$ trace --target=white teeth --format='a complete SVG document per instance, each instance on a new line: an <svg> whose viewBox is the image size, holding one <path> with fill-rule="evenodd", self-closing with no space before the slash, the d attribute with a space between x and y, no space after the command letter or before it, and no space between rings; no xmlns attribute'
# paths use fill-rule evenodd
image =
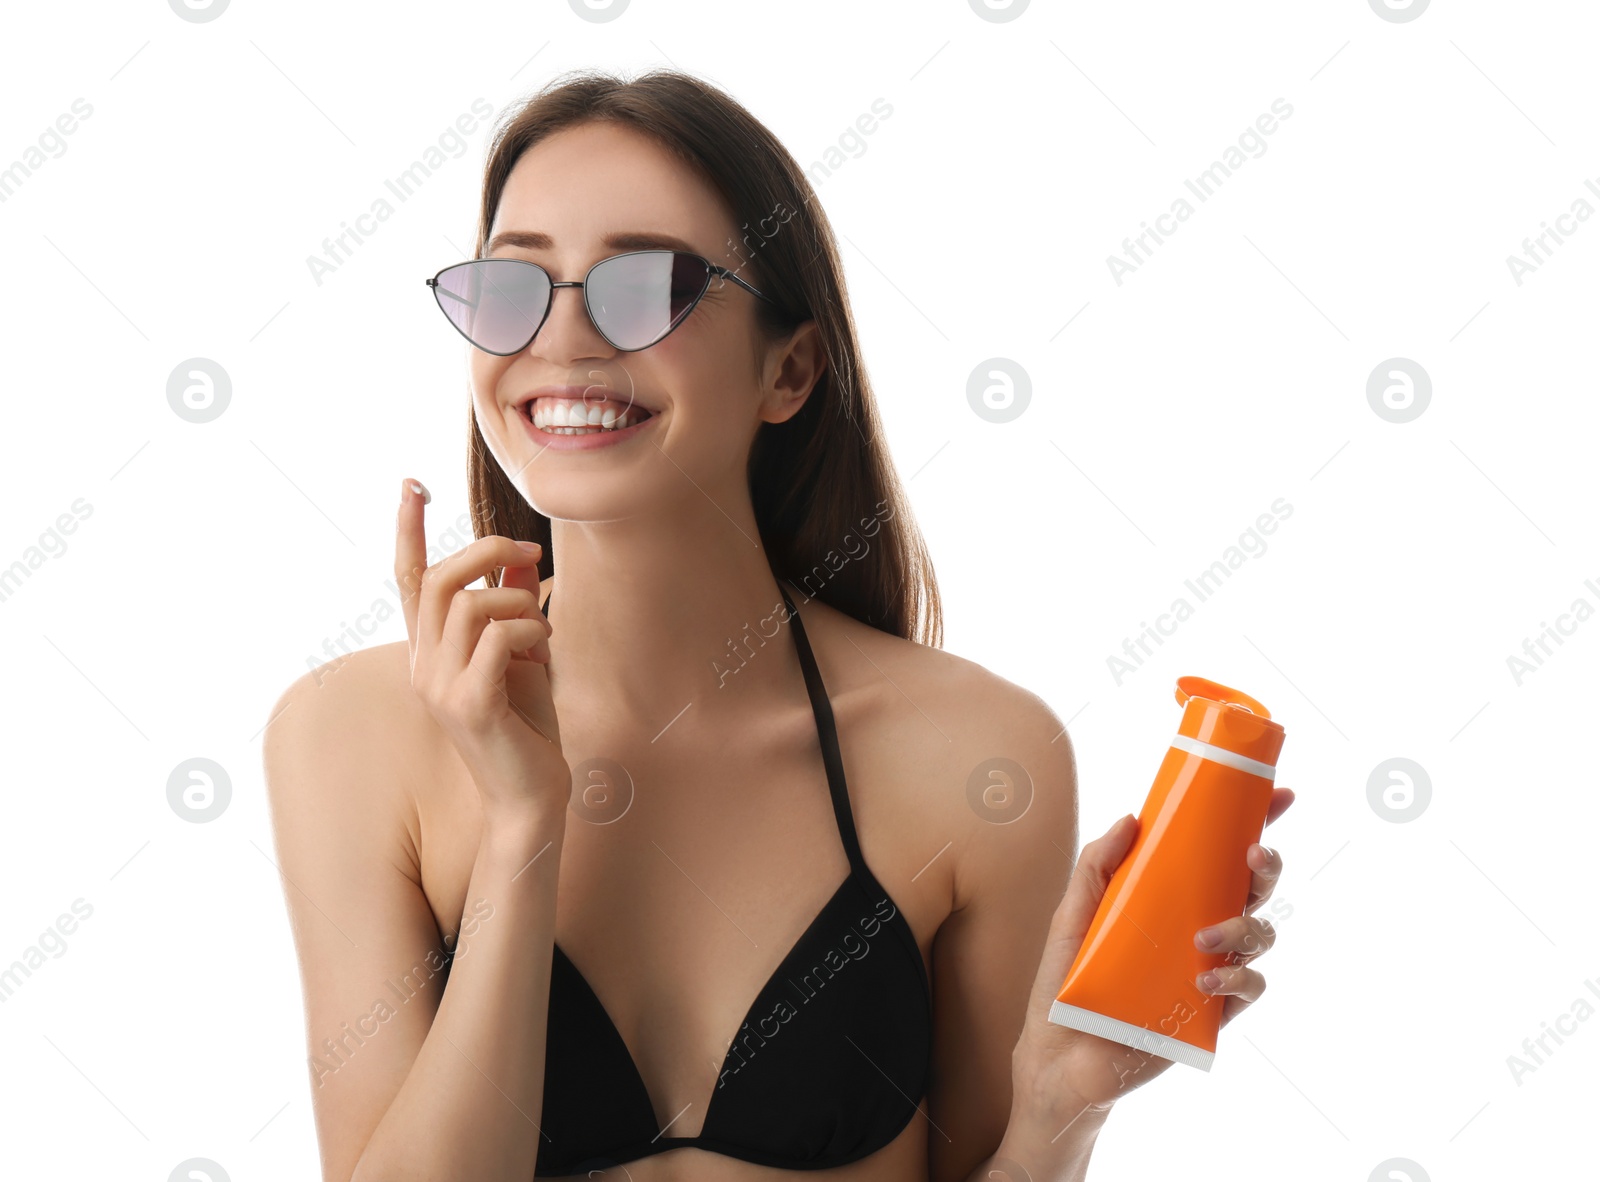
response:
<svg viewBox="0 0 1600 1182"><path fill-rule="evenodd" d="M623 430L650 417L648 413L630 408L620 411L616 405L608 402L586 405L580 401L540 399L531 408L532 421L536 427L552 433L573 434L586 433L592 429Z"/></svg>

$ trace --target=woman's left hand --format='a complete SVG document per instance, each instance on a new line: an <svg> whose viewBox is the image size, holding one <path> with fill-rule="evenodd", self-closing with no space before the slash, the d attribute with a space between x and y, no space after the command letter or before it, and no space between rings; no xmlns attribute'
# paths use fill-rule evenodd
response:
<svg viewBox="0 0 1600 1182"><path fill-rule="evenodd" d="M1048 1015L1112 876L1131 847L1138 830L1136 819L1124 817L1102 836L1084 847L1065 896L1054 916L1028 1006L1023 1032L1013 1053L1014 1102L1068 1121L1086 1109L1103 1109L1172 1065L1171 1060L1048 1021ZM1282 871L1282 856L1257 843L1250 846L1245 859L1253 874L1245 913L1203 930L1219 932L1222 939L1214 946L1203 945L1195 932L1197 950L1229 954L1229 963L1214 970L1219 982L1209 989L1202 973L1195 983L1203 992L1226 996L1220 1020L1224 1026L1264 993L1265 978L1247 964L1273 946L1274 930L1268 921L1251 915L1269 898ZM1294 792L1286 787L1274 787L1265 823L1271 824L1294 802Z"/></svg>

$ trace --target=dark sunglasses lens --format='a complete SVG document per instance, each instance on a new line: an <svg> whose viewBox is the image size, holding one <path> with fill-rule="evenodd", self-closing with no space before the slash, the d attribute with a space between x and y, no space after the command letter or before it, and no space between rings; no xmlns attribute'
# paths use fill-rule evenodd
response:
<svg viewBox="0 0 1600 1182"><path fill-rule="evenodd" d="M551 291L549 276L537 266L519 260L489 259L461 263L440 273L434 289L439 305L456 328L478 348L497 355L509 355L528 345L549 307Z"/></svg>
<svg viewBox="0 0 1600 1182"><path fill-rule="evenodd" d="M599 263L590 274L587 283L588 301L597 326L615 347L626 350L642 349L661 339L685 317L706 289L709 275L705 262L693 255L669 251L646 251L617 256Z"/></svg>

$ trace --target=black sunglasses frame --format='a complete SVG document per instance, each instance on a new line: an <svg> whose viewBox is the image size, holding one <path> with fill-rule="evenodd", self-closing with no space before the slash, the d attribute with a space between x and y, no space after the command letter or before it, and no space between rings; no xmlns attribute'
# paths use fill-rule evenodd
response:
<svg viewBox="0 0 1600 1182"><path fill-rule="evenodd" d="M599 260L590 267L581 281L555 281L546 268L529 260L506 258L480 258L449 265L424 281L434 291L436 302L449 323L474 347L495 356L512 356L529 347L547 319L554 305L554 291L560 288L582 288L586 312L595 331L619 352L637 352L657 344L685 322L710 288L712 278L728 278L754 295L778 307L777 302L759 291L728 268L713 263L694 252L659 249L649 249L621 253ZM680 316L659 336L645 345L627 348L612 340L599 323L589 300L588 284L594 269L615 259L643 254L667 254L695 259L706 269L705 282ZM537 268L546 275L552 289L544 313L526 341L516 348L504 353L486 349L470 338L456 323L444 306L439 279L445 272L460 266L491 261L516 263Z"/></svg>

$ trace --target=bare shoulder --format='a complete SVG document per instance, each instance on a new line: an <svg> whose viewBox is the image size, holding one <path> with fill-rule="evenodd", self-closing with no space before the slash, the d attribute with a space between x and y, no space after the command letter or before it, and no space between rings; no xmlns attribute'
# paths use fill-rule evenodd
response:
<svg viewBox="0 0 1600 1182"><path fill-rule="evenodd" d="M1049 865L1051 874L1075 858L1078 813L1075 756L1063 721L1039 695L957 654L888 634L815 600L802 607L844 734L845 722L869 783L883 788L887 808L931 859L939 849L950 862L951 910L960 910L981 893L992 894L1009 874Z"/></svg>
<svg viewBox="0 0 1600 1182"><path fill-rule="evenodd" d="M276 701L265 735L263 755L278 866L300 970L307 1054L314 1076L313 1099L323 1178L349 1179L358 1172L366 1148L421 1051L439 1005L440 990L423 988L397 1010L373 1000L373 983L409 969L424 983L449 963L440 916L421 884L416 799L407 789L420 773L413 763L426 746L425 708L410 690L408 644L383 644L349 654L298 677ZM386 1031L381 1039L356 1039L357 1047L337 1041L354 1026L370 1035L380 1018Z"/></svg>
<svg viewBox="0 0 1600 1182"><path fill-rule="evenodd" d="M387 830L410 878L419 878L417 789L426 784L436 745L428 741L437 728L409 686L409 645L404 641L372 646L339 657L301 675L284 690L273 707L264 736L263 757L268 789L276 813L309 822L364 818L370 828Z"/></svg>

